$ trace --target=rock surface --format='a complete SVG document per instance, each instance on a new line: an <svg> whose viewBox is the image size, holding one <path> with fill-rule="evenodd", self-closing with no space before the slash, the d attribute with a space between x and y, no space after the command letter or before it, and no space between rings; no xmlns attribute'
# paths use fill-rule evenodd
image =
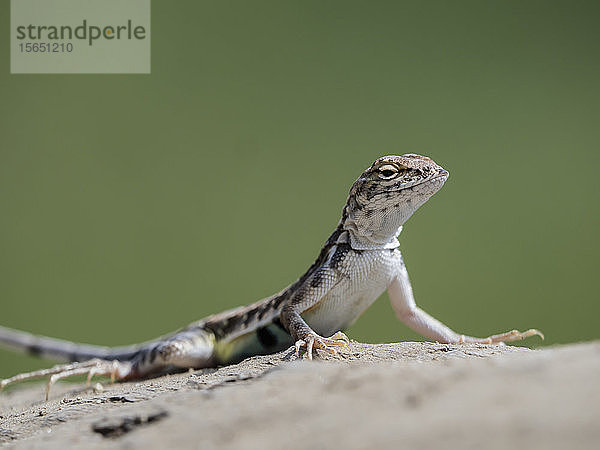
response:
<svg viewBox="0 0 600 450"><path fill-rule="evenodd" d="M0 395L0 445L12 447L55 449L71 446L90 448L256 448L267 449L374 448L573 449L598 448L600 441L600 342L533 350L507 346L449 345L430 343L362 344L353 342L337 359L323 355L324 361L294 361L291 349L274 355L251 358L233 366L166 376L145 381L107 385L103 389L85 390L81 384L63 383L53 388L49 402L43 402L44 385L37 383L18 387Z"/></svg>

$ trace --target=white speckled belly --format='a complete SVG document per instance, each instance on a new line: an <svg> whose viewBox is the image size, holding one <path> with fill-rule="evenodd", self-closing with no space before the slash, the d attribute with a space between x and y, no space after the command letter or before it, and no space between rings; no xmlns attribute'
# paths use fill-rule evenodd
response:
<svg viewBox="0 0 600 450"><path fill-rule="evenodd" d="M345 257L339 268L344 277L316 306L302 313L302 317L313 330L322 336L329 336L338 331L346 328L354 322L387 288L395 277L403 263L399 250L370 250L360 252L350 251Z"/></svg>

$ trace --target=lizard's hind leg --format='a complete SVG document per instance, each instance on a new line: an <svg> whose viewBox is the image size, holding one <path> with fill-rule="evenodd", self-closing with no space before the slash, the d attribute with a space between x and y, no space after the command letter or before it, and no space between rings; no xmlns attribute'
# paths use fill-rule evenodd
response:
<svg viewBox="0 0 600 450"><path fill-rule="evenodd" d="M132 372L132 364L128 362L113 361L100 359L92 359L88 361L57 365L52 368L19 374L12 377L0 381L0 391L5 387L11 384L29 380L50 377L47 385L45 398L48 400L49 392L52 385L60 379L78 375L88 375L87 382L88 387L91 380L94 375L109 376L113 382L116 379L123 379Z"/></svg>

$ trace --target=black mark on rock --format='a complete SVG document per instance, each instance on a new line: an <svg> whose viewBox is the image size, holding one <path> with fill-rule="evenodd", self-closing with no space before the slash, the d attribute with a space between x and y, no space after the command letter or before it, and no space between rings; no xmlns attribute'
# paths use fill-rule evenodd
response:
<svg viewBox="0 0 600 450"><path fill-rule="evenodd" d="M124 416L112 418L105 418L92 424L92 429L106 438L117 438L135 429L136 427L149 424L165 418L168 416L168 412L164 410L160 410L146 414L141 414L130 416Z"/></svg>

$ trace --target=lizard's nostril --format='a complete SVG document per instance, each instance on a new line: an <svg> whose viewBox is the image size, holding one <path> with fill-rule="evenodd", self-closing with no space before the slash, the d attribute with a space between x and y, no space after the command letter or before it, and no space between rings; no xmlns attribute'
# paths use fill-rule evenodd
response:
<svg viewBox="0 0 600 450"><path fill-rule="evenodd" d="M449 174L449 172L444 169L439 169L438 173L439 173L440 176L448 176Z"/></svg>

